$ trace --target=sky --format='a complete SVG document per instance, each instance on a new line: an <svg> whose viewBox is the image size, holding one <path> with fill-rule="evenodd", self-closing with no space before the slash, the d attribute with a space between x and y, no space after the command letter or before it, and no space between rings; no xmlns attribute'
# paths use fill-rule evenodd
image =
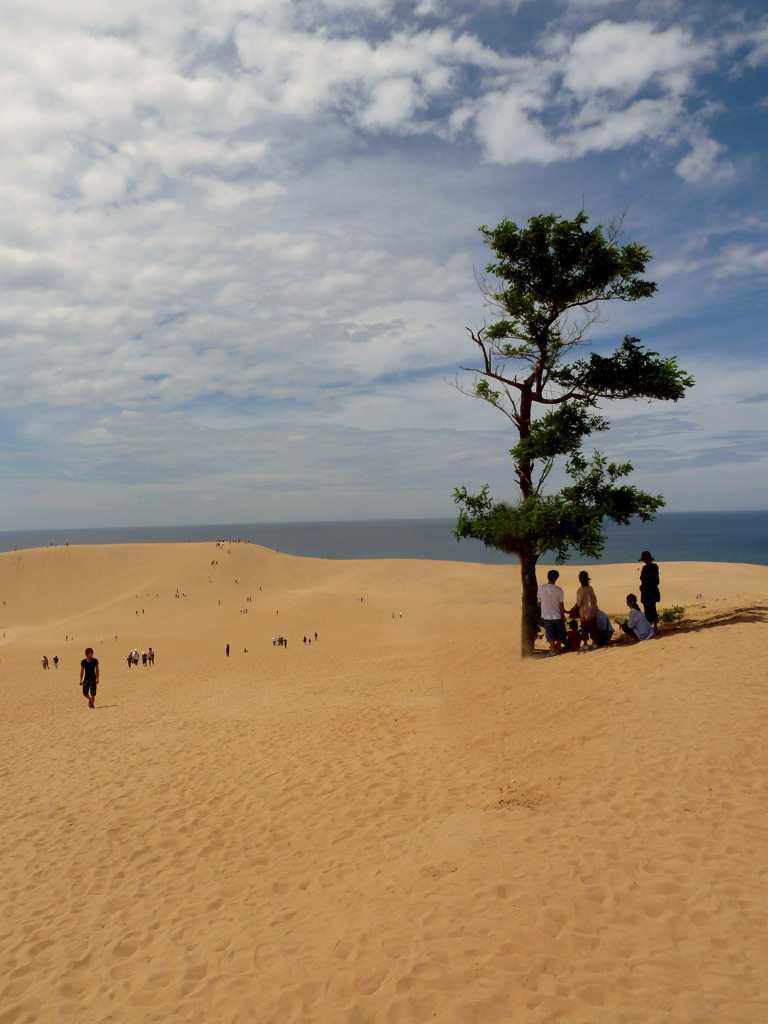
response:
<svg viewBox="0 0 768 1024"><path fill-rule="evenodd" d="M548 212L608 224L624 212L622 240L640 242L654 255L647 274L659 285L654 298L611 306L589 336L593 350L608 353L629 333L697 378L681 403L612 403L603 408L612 428L596 440L607 456L634 463L633 484L666 497L668 511L768 509L768 13L764 1L640 0L149 0L6 0L0 12L0 527L4 530L453 516L456 485L514 498L510 424L499 412L452 386L474 355L469 333L488 316L477 282L491 256L477 228Z"/></svg>

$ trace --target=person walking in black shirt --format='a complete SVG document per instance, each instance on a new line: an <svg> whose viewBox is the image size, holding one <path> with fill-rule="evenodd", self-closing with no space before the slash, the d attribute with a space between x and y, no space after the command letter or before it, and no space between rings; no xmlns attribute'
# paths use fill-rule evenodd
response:
<svg viewBox="0 0 768 1024"><path fill-rule="evenodd" d="M93 657L93 649L89 647L85 651L85 658L81 661L80 676L80 685L82 685L83 695L88 699L89 707L93 709L94 705L97 686L99 679L99 665L98 660Z"/></svg>

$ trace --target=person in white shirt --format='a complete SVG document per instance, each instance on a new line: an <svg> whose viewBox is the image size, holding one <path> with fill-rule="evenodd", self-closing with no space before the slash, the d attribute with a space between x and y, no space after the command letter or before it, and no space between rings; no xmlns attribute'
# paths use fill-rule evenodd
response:
<svg viewBox="0 0 768 1024"><path fill-rule="evenodd" d="M547 575L548 583L539 586L537 596L541 603L541 614L545 631L545 636L549 644L550 650L546 657L554 656L560 653L560 648L566 640L566 616L564 606L564 590L556 584L559 574L557 570L551 569Z"/></svg>

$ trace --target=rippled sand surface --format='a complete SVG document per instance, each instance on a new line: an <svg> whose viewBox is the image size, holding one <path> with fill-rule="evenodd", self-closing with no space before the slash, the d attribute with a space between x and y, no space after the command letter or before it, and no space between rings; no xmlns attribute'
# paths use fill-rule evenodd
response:
<svg viewBox="0 0 768 1024"><path fill-rule="evenodd" d="M408 561L341 562L294 558L250 545L187 544L42 549L0 555L0 760L2 807L0 845L0 1024L289 1024L661 1024L756 1024L768 1019L767 713L768 568L717 564L662 564L662 605L685 605L686 619L645 644L619 643L601 652L520 661L519 584L515 567ZM637 583L637 565L590 568L600 605L616 615ZM78 685L79 661L93 645L102 671L95 710L89 710ZM153 646L155 666L127 668L126 654ZM578 568L565 566L561 578L567 601L575 596ZM41 656L59 657L59 668L41 669Z"/></svg>

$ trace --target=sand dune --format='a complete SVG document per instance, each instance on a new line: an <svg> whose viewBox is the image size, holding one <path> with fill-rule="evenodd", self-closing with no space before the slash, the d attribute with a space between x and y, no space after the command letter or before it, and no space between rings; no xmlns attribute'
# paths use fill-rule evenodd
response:
<svg viewBox="0 0 768 1024"><path fill-rule="evenodd" d="M154 1022L344 1024L509 1024L759 1023L768 1017L768 892L765 850L768 567L681 563L662 565L662 605L686 605L686 620L648 643L553 659L519 660L519 582L514 567L407 561L340 562L294 558L250 545L194 544L44 549L0 554L0 676L3 824L0 830L0 1024L149 1024ZM590 569L601 606L617 614L637 582L637 565ZM96 710L89 711L76 682L84 646L94 646L102 670ZM152 646L158 655L154 668L127 668L126 654ZM578 568L566 565L560 582L574 596ZM41 670L41 655L59 656L59 669Z"/></svg>

